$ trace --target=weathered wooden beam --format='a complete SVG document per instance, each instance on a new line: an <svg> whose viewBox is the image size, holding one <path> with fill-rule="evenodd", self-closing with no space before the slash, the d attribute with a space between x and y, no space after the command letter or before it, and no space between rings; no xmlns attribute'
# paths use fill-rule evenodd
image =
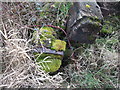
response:
<svg viewBox="0 0 120 90"><path fill-rule="evenodd" d="M69 13L69 17L67 23L67 31L69 39L74 42L85 43L93 43L95 41L97 34L100 30L101 28L101 24L100 19L104 18L103 17L99 6L96 2L96 1L92 2L74 2L73 6L70 8Z"/></svg>

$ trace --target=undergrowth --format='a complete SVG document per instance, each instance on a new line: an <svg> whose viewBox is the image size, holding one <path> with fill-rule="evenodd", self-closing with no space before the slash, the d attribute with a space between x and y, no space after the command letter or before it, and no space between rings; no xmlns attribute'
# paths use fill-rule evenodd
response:
<svg viewBox="0 0 120 90"><path fill-rule="evenodd" d="M89 45L83 45L83 46L79 48L77 53L79 53L77 59L75 59L75 63L69 65L64 69L66 74L68 74L67 83L68 81L67 86L69 86L71 88L118 88L119 86L120 81L119 80L119 66L118 57L119 53L118 51L119 47L118 46L119 42L118 37L119 37L118 33L119 29L119 21L116 21L117 20L115 19L119 20L119 17L115 16L112 16L106 19L100 34L98 38L96 40L95 44ZM115 20L115 23L111 22L111 18L113 20ZM85 49L81 52L80 51L81 49ZM106 28L106 24L107 26L109 28ZM106 30L108 32L103 32ZM108 23L105 22L109 22L109 26ZM114 24L116 23L116 25ZM110 33L109 31L110 29Z"/></svg>
<svg viewBox="0 0 120 90"><path fill-rule="evenodd" d="M99 36L96 40L95 44L88 45L84 44L79 47L81 48L76 49L77 53L77 58L75 59L71 57L72 63L64 67L63 68L62 75L61 73L51 76L40 69L40 66L37 65L33 59L34 57L30 52L32 48L31 43L30 43L32 35L30 34L35 30L33 29L37 28L31 25L54 25L59 26L65 29L66 18L68 17L68 11L72 3L66 3L68 2L64 3L42 3L44 4L38 3L3 3L3 9L1 21L1 25L2 27L0 31L5 39L4 42L5 43L4 50L5 57L4 57L6 65L5 64L6 68L0 78L0 87L17 88L23 87L42 88L56 88L60 87L69 88L118 88L120 82L118 78L119 74L118 51L119 47L118 46L119 42L118 37L119 25L120 27L119 17L116 16L105 19L103 27ZM59 32L60 34L64 32ZM67 39L62 37L62 39ZM32 26L33 27L28 27L28 26ZM1 47L0 50L2 50Z"/></svg>

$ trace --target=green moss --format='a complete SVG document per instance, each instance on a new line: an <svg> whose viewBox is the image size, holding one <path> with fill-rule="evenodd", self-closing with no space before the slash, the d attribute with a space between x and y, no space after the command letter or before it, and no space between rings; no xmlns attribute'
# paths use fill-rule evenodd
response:
<svg viewBox="0 0 120 90"><path fill-rule="evenodd" d="M57 34L56 33L53 28L49 27L42 27L40 30L41 35L42 35L48 38L55 38L55 36L53 36Z"/></svg>
<svg viewBox="0 0 120 90"><path fill-rule="evenodd" d="M52 46L51 49L53 49L57 51L65 51L66 47L66 42L58 39L57 39L52 42Z"/></svg>
<svg viewBox="0 0 120 90"><path fill-rule="evenodd" d="M45 70L45 72L54 72L58 70L60 68L61 64L62 56L58 55L50 54L44 54L46 53L43 54L39 55L41 54L36 54L36 58L39 66L40 65L42 68L42 70Z"/></svg>
<svg viewBox="0 0 120 90"><path fill-rule="evenodd" d="M103 25L103 27L101 31L99 32L103 33L110 34L113 32L113 27L108 25Z"/></svg>
<svg viewBox="0 0 120 90"><path fill-rule="evenodd" d="M39 29L38 27L38 30L34 31L33 34L33 43L37 44L35 45L39 44L43 44L43 46L47 47L51 47L51 43L56 37L56 33L53 28L49 27L43 27Z"/></svg>
<svg viewBox="0 0 120 90"><path fill-rule="evenodd" d="M61 64L61 60L59 59L47 59L43 62L42 62L38 64L43 67L41 68L46 72L54 72L58 70L60 68Z"/></svg>

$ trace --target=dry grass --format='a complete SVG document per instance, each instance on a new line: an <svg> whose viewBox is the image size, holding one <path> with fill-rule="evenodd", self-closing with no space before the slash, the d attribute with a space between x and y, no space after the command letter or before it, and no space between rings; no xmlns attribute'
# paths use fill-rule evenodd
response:
<svg viewBox="0 0 120 90"><path fill-rule="evenodd" d="M34 56L30 53L32 49L32 45L30 43L31 41L28 36L29 30L31 30L33 29L26 26L34 24L31 20L30 22L31 18L30 15L37 17L33 8L34 7L34 3L1 3L2 7L2 14L0 20L1 18L1 25L2 27L0 31L4 38L4 60L4 66L5 66L2 74L0 74L0 87L15 88L19 88L24 87L24 88L28 87L37 88L56 88L62 86L59 84L63 82L62 76L61 78L61 73L59 73L53 76L51 76L40 69L40 66L38 66L32 57ZM24 10L24 14L23 16L23 12ZM30 34L29 36L31 36Z"/></svg>
<svg viewBox="0 0 120 90"><path fill-rule="evenodd" d="M118 60L119 60L118 54L119 55L118 49L118 45L119 41L118 41L115 43L108 43L114 39L118 40L118 36L117 32L111 37L108 36L108 37L104 39L104 41L101 39L97 39L95 44L91 45L88 45L86 48L83 44L83 47L79 48L78 51L79 52L78 59L72 59L76 62L65 67L65 72L69 77L67 81L68 82L69 82L66 86L68 85L71 88L80 88L78 87L87 88L118 88L119 86L119 66L120 64ZM80 50L83 49L83 50L80 54Z"/></svg>

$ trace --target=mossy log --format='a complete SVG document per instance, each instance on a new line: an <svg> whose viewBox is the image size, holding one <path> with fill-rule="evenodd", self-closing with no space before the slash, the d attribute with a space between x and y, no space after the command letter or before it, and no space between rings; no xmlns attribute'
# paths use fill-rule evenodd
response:
<svg viewBox="0 0 120 90"><path fill-rule="evenodd" d="M101 19L103 18L100 8L96 2L96 1L94 2L75 2L71 8L70 7L69 13L69 17L67 21L67 31L69 39L74 42L85 43L93 43L95 40L97 35L100 30L102 25L101 24Z"/></svg>

